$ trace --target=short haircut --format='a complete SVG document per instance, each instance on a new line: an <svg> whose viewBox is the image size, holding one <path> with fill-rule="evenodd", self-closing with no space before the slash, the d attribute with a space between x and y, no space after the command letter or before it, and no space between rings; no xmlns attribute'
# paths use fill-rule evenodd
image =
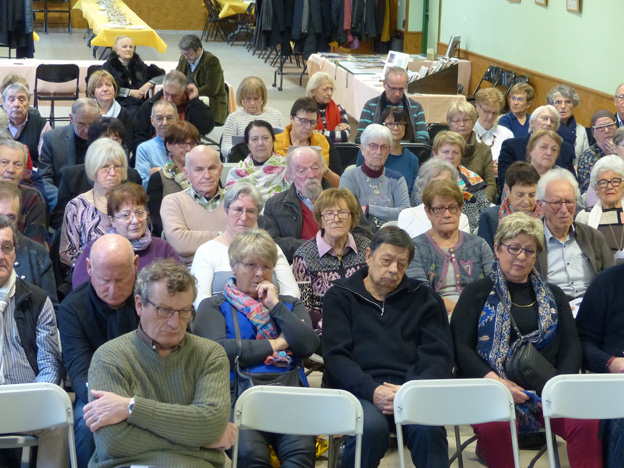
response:
<svg viewBox="0 0 624 468"><path fill-rule="evenodd" d="M385 72L384 75L384 82L388 77L390 73L395 74L401 76L405 76L407 80L408 75L406 70L405 69L401 67L394 66L392 67L388 67Z"/></svg>
<svg viewBox="0 0 624 468"><path fill-rule="evenodd" d="M291 146L288 151L285 158L286 174L289 175L291 174L293 164L293 160L295 156L301 153L301 151L310 151L314 152L317 156L319 164L321 168L325 168L326 164L325 160L320 150L315 147L310 146L306 147L297 147Z"/></svg>
<svg viewBox="0 0 624 468"><path fill-rule="evenodd" d="M361 135L360 140L362 146L366 146L374 140L380 139L384 139L388 144L391 147L393 143L392 136L390 129L382 125L378 124L369 124L364 130Z"/></svg>
<svg viewBox="0 0 624 468"><path fill-rule="evenodd" d="M262 127L268 130L271 136L272 141L275 142L275 136L273 128L271 124L261 119L253 120L246 126L244 133L244 140L247 145L249 144L250 132L252 128L258 127Z"/></svg>
<svg viewBox="0 0 624 468"><path fill-rule="evenodd" d="M554 168L541 177L538 183L536 193L536 200L544 201L545 197L545 191L549 183L557 181L567 181L573 186L576 200L580 200L580 192L577 180L572 173L565 169L559 168Z"/></svg>
<svg viewBox="0 0 624 468"><path fill-rule="evenodd" d="M153 104L151 111L151 117L154 118L156 114L157 109L161 107L170 107L170 110L172 110L175 117L177 118L178 115L176 105L171 102L167 100L163 99L160 99Z"/></svg>
<svg viewBox="0 0 624 468"><path fill-rule="evenodd" d="M239 181L227 188L223 203L225 212L228 212L230 205L238 199L240 195L246 195L251 197L259 214L262 210L264 206L264 201L261 194L255 186L255 185L245 181Z"/></svg>
<svg viewBox="0 0 624 468"><path fill-rule="evenodd" d="M530 154L537 145L540 139L544 137L548 137L555 141L559 147L559 151L560 153L562 143L562 139L554 130L539 129L532 133L527 144L526 157L527 161L531 163L531 158Z"/></svg>
<svg viewBox="0 0 624 468"><path fill-rule="evenodd" d="M548 92L546 100L548 104L553 105L555 100L560 96L564 98L572 99L574 107L578 106L580 101L580 97L573 87L565 84L561 84L554 87Z"/></svg>
<svg viewBox="0 0 624 468"><path fill-rule="evenodd" d="M334 206L339 204L340 201L344 201L348 210L351 214L349 231L352 231L355 226L359 223L361 211L361 206L355 196L350 190L343 188L329 188L331 189L324 190L318 198L314 201L313 214L314 218L321 230L322 228L322 212Z"/></svg>
<svg viewBox="0 0 624 468"><path fill-rule="evenodd" d="M4 92L5 88L15 83L20 83L23 85L29 90L29 86L28 82L25 77L16 73L11 73L6 75L2 81L0 85L0 93Z"/></svg>
<svg viewBox="0 0 624 468"><path fill-rule="evenodd" d="M165 282L168 295L189 291L193 291L193 300L195 300L197 293L196 279L185 265L173 259L158 259L145 267L138 273L134 288L134 294L139 296L144 299L148 298L151 286L156 283Z"/></svg>
<svg viewBox="0 0 624 468"><path fill-rule="evenodd" d="M372 255L374 255L375 251L383 244L387 244L402 248L408 249L409 254L408 263L411 263L414 257L415 247L408 233L402 229L396 226L387 226L378 230L372 237L369 247Z"/></svg>
<svg viewBox="0 0 624 468"><path fill-rule="evenodd" d="M254 76L247 76L240 84L236 93L236 101L238 105L242 107L244 98L253 95L258 95L262 101L262 110L266 106L268 99L266 86L261 78Z"/></svg>
<svg viewBox="0 0 624 468"><path fill-rule="evenodd" d="M291 108L290 113L291 117L296 117L299 112L303 111L307 113L315 113L318 119L319 113L318 105L314 99L307 97L303 97L305 98L300 98L296 100Z"/></svg>
<svg viewBox="0 0 624 468"><path fill-rule="evenodd" d="M526 94L526 98L529 103L533 101L535 97L535 92L533 87L527 83L517 83L513 85L508 95L508 99L517 94Z"/></svg>
<svg viewBox="0 0 624 468"><path fill-rule="evenodd" d="M612 171L618 174L620 178L624 179L624 160L620 157L616 155L608 155L602 157L596 162L591 171L590 178L590 184L594 187L601 173L609 171Z"/></svg>
<svg viewBox="0 0 624 468"><path fill-rule="evenodd" d="M107 199L107 213L109 216L113 216L120 211L124 204L133 204L137 206L147 208L148 197L142 186L138 184L130 182L124 182L111 190Z"/></svg>
<svg viewBox="0 0 624 468"><path fill-rule="evenodd" d="M0 181L0 201L8 200L12 201L16 199L21 203L21 199L22 195L20 189L11 183L6 181Z"/></svg>
<svg viewBox="0 0 624 468"><path fill-rule="evenodd" d="M79 98L72 104L71 111L72 116L76 116L74 115L85 112L93 114L98 114L99 116L100 110L98 105L92 98L88 98Z"/></svg>
<svg viewBox="0 0 624 468"><path fill-rule="evenodd" d="M451 104L447 112L447 122L450 126L452 120L459 115L462 114L473 121L473 123L476 123L478 116L476 109L473 105L465 101L456 101Z"/></svg>
<svg viewBox="0 0 624 468"><path fill-rule="evenodd" d="M510 165L505 175L505 183L509 189L513 188L515 185L528 186L537 185L540 178L539 174L535 168L529 163L525 161L516 161Z"/></svg>
<svg viewBox="0 0 624 468"><path fill-rule="evenodd" d="M503 94L496 88L483 88L479 89L475 95L475 102L481 106L485 105L489 105L498 107L499 112L504 108L505 104L505 100Z"/></svg>
<svg viewBox="0 0 624 468"><path fill-rule="evenodd" d="M0 229L9 228L11 229L12 233L13 243L16 248L17 246L17 229L15 224L11 219L4 215L0 215ZM13 267L13 265L10 266Z"/></svg>
<svg viewBox="0 0 624 468"><path fill-rule="evenodd" d="M113 85L114 89L114 94L116 98L118 91L118 87L116 82L114 78L108 71L104 70L98 70L93 72L88 81L87 88L87 96L95 99L94 92L96 87L101 83L105 81L109 82Z"/></svg>
<svg viewBox="0 0 624 468"><path fill-rule="evenodd" d="M450 178L455 184L459 184L459 175L457 169L450 163L441 159L435 158L430 158L420 167L415 184L418 193L422 194L425 188L428 184L430 180L439 176L444 172L448 172L450 174Z"/></svg>
<svg viewBox="0 0 624 468"><path fill-rule="evenodd" d="M457 133L449 130L445 130L437 133L436 137L434 139L432 148L432 152L437 154L438 151L445 145L456 145L460 147L460 151L463 158L465 153L466 143L463 137Z"/></svg>
<svg viewBox="0 0 624 468"><path fill-rule="evenodd" d="M414 133L409 116L405 110L401 108L394 106L385 108L381 115L381 122L385 122L385 121L390 115L394 122L404 122L405 133L402 140L408 141L412 141L414 137Z"/></svg>
<svg viewBox="0 0 624 468"><path fill-rule="evenodd" d="M621 127L616 130L614 134L613 141L616 146L620 146L620 143L624 142L624 127Z"/></svg>
<svg viewBox="0 0 624 468"><path fill-rule="evenodd" d="M188 34L183 36L179 42L178 46L180 50L193 49L191 50L196 51L202 47L202 43L200 39L197 35L192 34Z"/></svg>
<svg viewBox="0 0 624 468"><path fill-rule="evenodd" d="M266 231L259 229L248 229L239 234L234 237L229 247L228 252L230 263L232 267L251 257L256 258L269 264L274 268L277 262L278 256L277 247L273 239Z"/></svg>
<svg viewBox="0 0 624 468"><path fill-rule="evenodd" d="M114 50L115 50L120 40L121 41L123 39L129 39L133 42L132 38L130 36L122 35L121 35L116 37L114 42L113 49Z"/></svg>
<svg viewBox="0 0 624 468"><path fill-rule="evenodd" d="M22 151L24 155L24 165L28 164L27 163L28 157L28 147L21 143L11 139L0 139L0 148L4 147L10 148L16 150ZM0 156L2 156L2 150L0 149Z"/></svg>
<svg viewBox="0 0 624 468"><path fill-rule="evenodd" d="M2 96L3 102L6 102L7 94L11 91L18 91L24 93L30 100L30 94L29 89L20 82L16 82L7 86L6 86L2 92Z"/></svg>
<svg viewBox="0 0 624 468"><path fill-rule="evenodd" d="M426 207L429 211L432 207L433 202L436 196L446 199L450 199L456 202L461 208L464 202L463 193L456 182L446 179L444 180L433 180L425 186L421 199Z"/></svg>
<svg viewBox="0 0 624 468"><path fill-rule="evenodd" d="M100 116L90 126L88 132L88 145L104 136L109 136L113 135L118 136L122 141L125 137L125 130L122 122L117 118Z"/></svg>
<svg viewBox="0 0 624 468"><path fill-rule="evenodd" d="M182 73L176 70L171 70L166 74L163 82L163 86L172 85L182 90L185 89L188 82L186 76Z"/></svg>
<svg viewBox="0 0 624 468"><path fill-rule="evenodd" d="M494 242L500 250L502 244L511 239L521 234L525 234L534 238L538 252L544 251L544 236L543 223L539 220L521 212L516 212L504 217L500 221L494 238Z"/></svg>
<svg viewBox="0 0 624 468"><path fill-rule="evenodd" d="M561 120L560 115L556 108L549 104L547 105L541 106L534 110L529 120L529 127L532 128L532 125L543 112L548 111L555 116L555 132L560 126Z"/></svg>
<svg viewBox="0 0 624 468"><path fill-rule="evenodd" d="M319 71L312 75L309 79L306 88L306 96L312 98L312 93L317 89L322 86L326 83L328 83L335 87L335 81L332 76L325 72Z"/></svg>
<svg viewBox="0 0 624 468"><path fill-rule="evenodd" d="M95 181L96 174L99 168L110 163L117 163L122 165L122 180L127 179L127 157L123 148L119 143L107 138L101 138L90 145L87 150L85 157L85 171L89 180Z"/></svg>
<svg viewBox="0 0 624 468"><path fill-rule="evenodd" d="M169 125L165 133L165 139L164 137L165 144L172 144L181 141L187 141L189 138L199 144L201 140L201 135L194 125L184 120L178 120Z"/></svg>

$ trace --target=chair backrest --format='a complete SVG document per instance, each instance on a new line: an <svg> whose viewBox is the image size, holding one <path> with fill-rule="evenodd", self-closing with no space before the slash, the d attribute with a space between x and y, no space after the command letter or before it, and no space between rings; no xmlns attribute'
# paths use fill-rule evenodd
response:
<svg viewBox="0 0 624 468"><path fill-rule="evenodd" d="M97 71L102 70L103 66L99 64L94 64L96 65L90 65L87 69L87 73L85 78L85 82L88 87L88 82L92 74ZM85 93L87 92L85 89Z"/></svg>
<svg viewBox="0 0 624 468"><path fill-rule="evenodd" d="M449 125L445 124L435 123L428 125L427 129L430 139L430 140L432 144L434 140L436 135L441 131L450 129Z"/></svg>
<svg viewBox="0 0 624 468"><path fill-rule="evenodd" d="M230 150L227 156L227 163L237 163L244 160L250 153L250 151L247 144L243 141L242 143L238 143L233 146Z"/></svg>
<svg viewBox="0 0 624 468"><path fill-rule="evenodd" d="M491 65L486 71L477 86L473 95L473 98L476 93L481 87L481 86L484 81L490 83L492 87L497 87L500 77L503 72L503 68L493 65Z"/></svg>
<svg viewBox="0 0 624 468"><path fill-rule="evenodd" d="M514 84L515 76L515 72L511 70L505 70L500 76L497 85L503 87L508 88Z"/></svg>
<svg viewBox="0 0 624 468"><path fill-rule="evenodd" d="M238 163L225 162L227 163L223 163L223 169L220 180L222 185L222 187L226 188L226 184L229 173L234 167L238 166Z"/></svg>
<svg viewBox="0 0 624 468"><path fill-rule="evenodd" d="M360 150L360 146L356 144L352 143L335 143L334 146L338 152L340 156L341 163L341 167L344 168L356 164L357 158Z"/></svg>
<svg viewBox="0 0 624 468"><path fill-rule="evenodd" d="M418 157L420 166L422 166L432 155L432 150L431 145L420 143L411 143L407 142L405 143L401 143L402 147L407 149L413 153L414 155Z"/></svg>
<svg viewBox="0 0 624 468"><path fill-rule="evenodd" d="M75 64L40 64L36 70L36 80L40 80L55 83L66 83L74 80L78 80L79 74L79 67Z"/></svg>
<svg viewBox="0 0 624 468"><path fill-rule="evenodd" d="M521 83L529 83L529 77L526 75L516 75L514 79L514 84Z"/></svg>

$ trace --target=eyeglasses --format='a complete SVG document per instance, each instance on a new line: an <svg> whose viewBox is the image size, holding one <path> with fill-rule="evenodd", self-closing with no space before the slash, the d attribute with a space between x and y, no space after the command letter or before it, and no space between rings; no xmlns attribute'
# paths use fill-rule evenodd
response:
<svg viewBox="0 0 624 468"><path fill-rule="evenodd" d="M484 115L492 117L497 116L500 114L500 111L489 111L483 108L482 106L478 105L477 106L480 111L480 113L484 114Z"/></svg>
<svg viewBox="0 0 624 468"><path fill-rule="evenodd" d="M20 169L24 167L24 163L19 161L11 161L7 159L4 159L0 160L0 167L5 168L11 165L16 169Z"/></svg>
<svg viewBox="0 0 624 468"><path fill-rule="evenodd" d="M392 87L387 84L385 84L387 91L392 92L398 92L403 93L405 90L405 86L401 87Z"/></svg>
<svg viewBox="0 0 624 468"><path fill-rule="evenodd" d="M605 180L603 179L596 181L595 185L602 189L605 189L610 185L615 188L619 187L622 183L622 179L620 178L614 178L610 180Z"/></svg>
<svg viewBox="0 0 624 468"><path fill-rule="evenodd" d="M396 128L405 127L406 123L407 122L387 122L389 123L384 122L383 125L391 129Z"/></svg>
<svg viewBox="0 0 624 468"><path fill-rule="evenodd" d="M258 265L254 263L250 263L240 262L241 266L242 265L244 270L249 273L253 272L255 273L259 268L261 269L263 274L266 274L272 271L273 267L268 266L264 265Z"/></svg>
<svg viewBox="0 0 624 468"><path fill-rule="evenodd" d="M452 206L444 207L433 207L429 210L432 212L436 215L439 216L444 215L444 213L448 210L450 214L457 214L461 209L460 205L450 205Z"/></svg>
<svg viewBox="0 0 624 468"><path fill-rule="evenodd" d="M455 125L462 124L467 125L474 121L473 120L468 118L465 118L461 119L455 119L451 120L451 123Z"/></svg>
<svg viewBox="0 0 624 468"><path fill-rule="evenodd" d="M107 164L98 168L98 172L99 171L103 173L109 173L112 169L116 172L121 172L123 168L123 166L119 164Z"/></svg>
<svg viewBox="0 0 624 468"><path fill-rule="evenodd" d="M373 151L381 150L381 151L385 152L390 150L390 146L388 145L379 145L375 143L369 143L367 146Z"/></svg>
<svg viewBox="0 0 624 468"><path fill-rule="evenodd" d="M518 245L499 244L507 248L509 254L516 256L520 255L524 251L526 257L531 258L535 258L537 255L537 249L533 248L524 248Z"/></svg>
<svg viewBox="0 0 624 468"><path fill-rule="evenodd" d="M527 99L523 97L513 96L511 96L510 101L515 101L521 103L523 103L527 101Z"/></svg>
<svg viewBox="0 0 624 468"><path fill-rule="evenodd" d="M238 207L234 208L230 208L229 210L234 216L238 218L242 217L243 214L246 214L247 218L253 219L257 218L258 214L258 211L254 209L245 209Z"/></svg>
<svg viewBox="0 0 624 468"><path fill-rule="evenodd" d="M624 94L620 95L616 95L615 98L618 100L624 100Z"/></svg>
<svg viewBox="0 0 624 468"><path fill-rule="evenodd" d="M305 127L310 126L316 126L318 120L313 120L307 119L297 116L295 116L299 121L301 125Z"/></svg>
<svg viewBox="0 0 624 468"><path fill-rule="evenodd" d="M79 131L86 130L87 130L90 128L91 124L75 122L74 125Z"/></svg>
<svg viewBox="0 0 624 468"><path fill-rule="evenodd" d="M561 100L563 99L558 99L554 101L553 100L553 105L558 106L568 106L573 105L573 101L570 99Z"/></svg>
<svg viewBox="0 0 624 468"><path fill-rule="evenodd" d="M140 210L139 211L133 212L127 213L129 212L121 213L120 213L114 216L115 219L125 222L130 222L132 217L139 221L145 220L148 214L146 211Z"/></svg>
<svg viewBox="0 0 624 468"><path fill-rule="evenodd" d="M558 120L554 117L553 117L545 115L541 115L537 117L540 121L545 123L548 122L554 123Z"/></svg>
<svg viewBox="0 0 624 468"><path fill-rule="evenodd" d="M604 132L616 126L615 122L613 122L608 124L598 126L594 126L591 128L595 131L599 131Z"/></svg>
<svg viewBox="0 0 624 468"><path fill-rule="evenodd" d="M343 210L341 210L336 212L332 211L329 211L321 214L322 218L327 222L332 221L334 220L336 216L341 220L347 220L353 214L349 211Z"/></svg>
<svg viewBox="0 0 624 468"><path fill-rule="evenodd" d="M570 211L574 209L576 204L576 200L571 200L553 201L549 201L543 200L543 203L549 204L555 211L559 211L565 203L565 205L569 211L570 209Z"/></svg>
<svg viewBox="0 0 624 468"><path fill-rule="evenodd" d="M161 307L157 306L146 297L145 301L154 307L158 316L165 318L171 318L177 312L181 320L189 320L193 315L195 311L194 306L189 309L174 309L165 307Z"/></svg>
<svg viewBox="0 0 624 468"><path fill-rule="evenodd" d="M0 249L4 255L10 255L14 253L15 251L15 245L11 243L5 243L0 246Z"/></svg>
<svg viewBox="0 0 624 468"><path fill-rule="evenodd" d="M178 141L177 143L176 141L176 145L181 148L185 148L188 147L192 149L193 148L197 146L197 143L194 141Z"/></svg>

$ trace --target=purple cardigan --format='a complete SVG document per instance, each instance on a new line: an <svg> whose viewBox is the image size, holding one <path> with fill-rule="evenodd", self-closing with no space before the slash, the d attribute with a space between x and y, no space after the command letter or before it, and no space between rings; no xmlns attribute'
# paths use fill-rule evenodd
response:
<svg viewBox="0 0 624 468"><path fill-rule="evenodd" d="M150 245L144 250L136 252L139 257L139 263L138 270L140 270L155 260L162 258L170 258L180 262L178 254L170 244L161 238L153 237ZM72 279L72 284L73 290L90 279L87 270L86 259L89 257L91 248L95 240L93 240L86 245L77 259L74 268Z"/></svg>

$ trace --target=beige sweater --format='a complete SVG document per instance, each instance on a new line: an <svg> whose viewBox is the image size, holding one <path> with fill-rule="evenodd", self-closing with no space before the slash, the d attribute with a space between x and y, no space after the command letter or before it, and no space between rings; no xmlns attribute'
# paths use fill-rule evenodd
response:
<svg viewBox="0 0 624 468"><path fill-rule="evenodd" d="M163 237L172 245L179 255L182 262L188 265L192 263L196 250L204 243L218 236L226 227L224 207L222 203L212 211L207 211L198 204L185 191L168 195L163 199L160 211L163 227Z"/></svg>

